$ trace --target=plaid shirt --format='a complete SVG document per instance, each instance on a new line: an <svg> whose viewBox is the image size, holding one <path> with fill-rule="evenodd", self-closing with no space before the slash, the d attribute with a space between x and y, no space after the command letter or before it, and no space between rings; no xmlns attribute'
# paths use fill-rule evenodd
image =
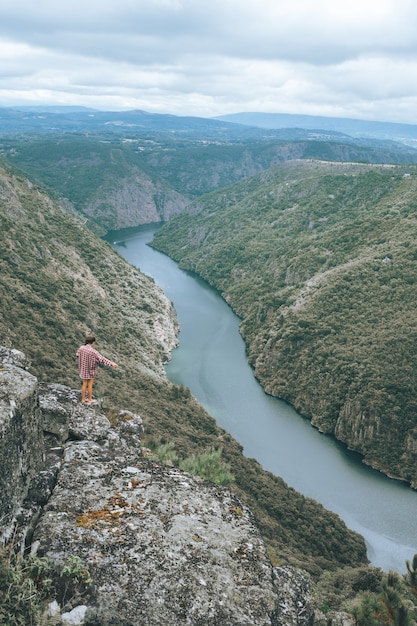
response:
<svg viewBox="0 0 417 626"><path fill-rule="evenodd" d="M109 366L113 365L112 361L104 357L89 344L81 345L76 354L78 358L78 367L80 376L83 380L95 378L96 374L97 374L98 364Z"/></svg>

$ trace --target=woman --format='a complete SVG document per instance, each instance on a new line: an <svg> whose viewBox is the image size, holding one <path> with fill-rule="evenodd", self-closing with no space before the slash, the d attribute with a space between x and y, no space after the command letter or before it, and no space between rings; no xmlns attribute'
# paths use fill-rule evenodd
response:
<svg viewBox="0 0 417 626"><path fill-rule="evenodd" d="M78 367L80 376L82 380L81 397L81 402L88 405L97 404L97 400L93 400L93 386L98 367L99 364L116 368L119 366L118 365L100 354L93 346L96 340L94 336L87 336L83 346L80 346L76 354L78 359Z"/></svg>

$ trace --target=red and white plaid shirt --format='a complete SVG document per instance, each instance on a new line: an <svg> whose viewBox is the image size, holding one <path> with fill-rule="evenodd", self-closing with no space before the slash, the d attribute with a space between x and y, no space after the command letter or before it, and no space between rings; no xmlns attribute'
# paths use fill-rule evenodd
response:
<svg viewBox="0 0 417 626"><path fill-rule="evenodd" d="M112 366L113 362L103 356L89 344L81 345L76 354L78 358L78 366L80 377L84 380L95 378L99 364L107 366Z"/></svg>

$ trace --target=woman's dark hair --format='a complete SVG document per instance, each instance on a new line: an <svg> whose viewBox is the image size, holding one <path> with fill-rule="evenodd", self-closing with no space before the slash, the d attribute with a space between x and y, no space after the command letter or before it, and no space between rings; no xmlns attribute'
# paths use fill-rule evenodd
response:
<svg viewBox="0 0 417 626"><path fill-rule="evenodd" d="M95 337L91 335L92 336L87 336L85 340L84 345L91 344L95 342L96 341Z"/></svg>

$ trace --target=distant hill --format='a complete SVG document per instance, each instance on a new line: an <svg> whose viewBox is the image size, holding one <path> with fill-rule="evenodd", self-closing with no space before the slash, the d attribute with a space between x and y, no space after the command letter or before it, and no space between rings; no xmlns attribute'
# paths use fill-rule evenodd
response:
<svg viewBox="0 0 417 626"><path fill-rule="evenodd" d="M242 319L241 329L255 374L267 392L288 401L322 431L333 434L351 449L360 452L367 463L390 475L409 481L417 488L417 312L417 168L413 166L384 166L299 160L281 164L233 186L200 198L192 204L190 214L177 216L156 234L153 245L179 262L181 267L198 273L218 289Z"/></svg>
<svg viewBox="0 0 417 626"><path fill-rule="evenodd" d="M198 137L234 140L259 139L266 137L278 138L282 135L281 131L266 131L255 127L250 128L231 123L213 119L188 116L180 116L165 114L155 114L140 110L116 111L99 111L74 107L38 107L0 108L0 133L6 134L27 133L77 133L94 132L121 134L131 133L140 134L150 132L175 134L181 137Z"/></svg>
<svg viewBox="0 0 417 626"><path fill-rule="evenodd" d="M375 138L398 141L417 140L417 125L363 120L358 119L305 115L273 113L246 112L218 116L214 119L226 122L230 122L267 129L301 128L305 129L337 132L358 138Z"/></svg>
<svg viewBox="0 0 417 626"><path fill-rule="evenodd" d="M287 139L239 140L214 140L175 136L148 131L144 134L119 134L95 132L84 135L79 133L50 133L14 135L0 138L0 153L45 188L67 208L81 212L88 220L89 226L99 232L114 230L151 222L166 221L176 214L186 211L193 198L248 178L277 164L294 159L314 159L379 163L402 163L417 162L417 151L392 142L349 140L317 138L291 140Z"/></svg>
<svg viewBox="0 0 417 626"><path fill-rule="evenodd" d="M195 138L226 141L305 140L340 141L345 142L362 140L397 141L405 143L417 141L417 126L408 124L400 124L340 118L299 115L259 113L237 113L210 118L151 113L143 110L109 111L96 110L83 107L59 106L30 106L12 108L0 107L0 134L41 133L100 133L144 135L148 132L169 135L179 138Z"/></svg>

